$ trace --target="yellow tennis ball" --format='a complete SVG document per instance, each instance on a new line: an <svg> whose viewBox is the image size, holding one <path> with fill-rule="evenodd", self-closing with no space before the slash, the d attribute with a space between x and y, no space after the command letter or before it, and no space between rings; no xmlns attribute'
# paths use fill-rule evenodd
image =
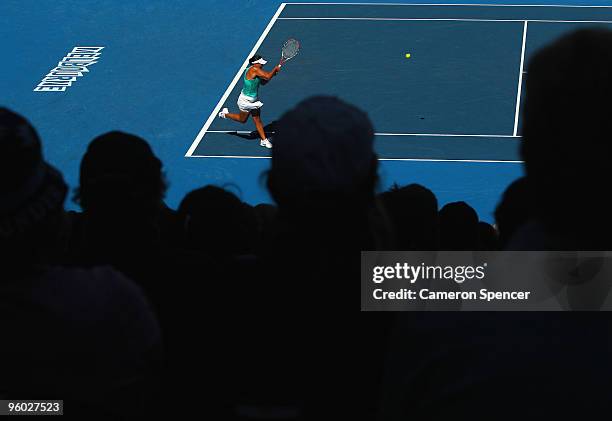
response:
<svg viewBox="0 0 612 421"><path fill-rule="evenodd" d="M410 58L411 56L410 52L409 54L408 52L405 56L406 58Z"/></svg>

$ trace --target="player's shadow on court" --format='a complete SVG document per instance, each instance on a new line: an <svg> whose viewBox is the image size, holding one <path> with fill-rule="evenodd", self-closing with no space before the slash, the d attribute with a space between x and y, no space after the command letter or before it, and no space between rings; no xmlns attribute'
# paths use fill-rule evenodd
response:
<svg viewBox="0 0 612 421"><path fill-rule="evenodd" d="M249 140L259 139L259 135L255 129L249 133L239 131L235 131L227 134ZM268 138L273 137L276 131L276 121L274 121L264 126L264 130Z"/></svg>

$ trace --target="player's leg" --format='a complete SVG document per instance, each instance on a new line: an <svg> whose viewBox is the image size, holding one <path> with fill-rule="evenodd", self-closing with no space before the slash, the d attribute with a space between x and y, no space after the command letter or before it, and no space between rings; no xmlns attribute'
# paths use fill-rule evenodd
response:
<svg viewBox="0 0 612 421"><path fill-rule="evenodd" d="M265 140L267 138L266 137L263 125L261 119L260 112L259 108L251 111L252 117L261 140Z"/></svg>
<svg viewBox="0 0 612 421"><path fill-rule="evenodd" d="M226 107L223 111L219 113L220 118L225 118L242 123L244 123L248 120L249 114L249 112L241 110L239 114L233 113L229 113L227 108Z"/></svg>
<svg viewBox="0 0 612 421"><path fill-rule="evenodd" d="M251 111L252 117L256 127L256 129L260 137L260 145L269 148L273 146L266 137L263 124L261 120L260 112L259 108Z"/></svg>

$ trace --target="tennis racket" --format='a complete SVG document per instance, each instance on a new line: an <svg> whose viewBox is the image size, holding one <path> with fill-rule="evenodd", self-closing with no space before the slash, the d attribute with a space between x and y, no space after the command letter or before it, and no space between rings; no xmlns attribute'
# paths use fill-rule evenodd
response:
<svg viewBox="0 0 612 421"><path fill-rule="evenodd" d="M300 44L298 40L291 38L285 42L282 48L281 55L281 59L279 64L279 68L287 61L295 57L298 53L300 49Z"/></svg>

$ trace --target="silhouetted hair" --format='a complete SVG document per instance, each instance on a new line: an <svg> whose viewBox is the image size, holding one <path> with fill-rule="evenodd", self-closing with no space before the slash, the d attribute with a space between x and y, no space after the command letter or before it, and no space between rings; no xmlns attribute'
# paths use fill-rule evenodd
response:
<svg viewBox="0 0 612 421"><path fill-rule="evenodd" d="M63 214L63 204L67 191L67 187L60 173L44 161L39 136L31 124L23 117L5 108L0 108L0 251L6 263L11 263L11 255L27 254L49 245L59 228L59 221ZM28 254L28 258L34 257Z"/></svg>
<svg viewBox="0 0 612 421"><path fill-rule="evenodd" d="M438 204L436 197L431 190L417 184L411 184L403 187L393 186L389 191L382 193L379 197L385 210L393 225L397 248L403 250L437 250L439 241Z"/></svg>
<svg viewBox="0 0 612 421"><path fill-rule="evenodd" d="M477 250L478 242L478 225L479 219L475 210L465 202L454 202L445 205L439 212L440 224L440 246L442 250Z"/></svg>
<svg viewBox="0 0 612 421"><path fill-rule="evenodd" d="M140 137L117 131L113 131L97 137L90 143L81 163L80 174L80 185L75 196L75 200L85 210L122 208L128 210L132 208L143 209L155 209L159 208L167 187L164 175L162 171L162 163L154 154L148 143Z"/></svg>
<svg viewBox="0 0 612 421"><path fill-rule="evenodd" d="M251 207L243 202L230 192L215 186L207 186L188 193L179 205L178 213L184 229L184 244L187 249L205 251L213 255L236 255L250 253L257 236L257 221Z"/></svg>

